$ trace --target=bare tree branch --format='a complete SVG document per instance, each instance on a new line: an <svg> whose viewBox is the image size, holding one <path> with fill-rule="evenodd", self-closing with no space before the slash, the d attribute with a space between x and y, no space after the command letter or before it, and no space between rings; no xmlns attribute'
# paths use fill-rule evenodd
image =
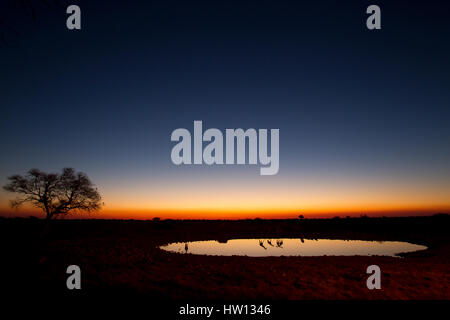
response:
<svg viewBox="0 0 450 320"><path fill-rule="evenodd" d="M3 186L5 190L11 192L18 193L20 196L10 202L12 207L18 207L25 203L30 203L34 206L44 211L47 219L51 219L57 216L61 216L73 212L73 213L97 211L101 208L101 196L86 174L79 172L77 174L73 168L64 168L61 174L49 173L42 172L37 169L33 169L29 170L26 176L14 175L9 177L9 184Z"/></svg>

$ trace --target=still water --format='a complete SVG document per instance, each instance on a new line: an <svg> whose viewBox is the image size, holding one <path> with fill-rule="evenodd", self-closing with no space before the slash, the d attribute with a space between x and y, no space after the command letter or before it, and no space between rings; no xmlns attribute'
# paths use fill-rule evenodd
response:
<svg viewBox="0 0 450 320"><path fill-rule="evenodd" d="M256 257L279 256L352 256L356 255L363 256L370 256L374 255L395 257L400 253L412 252L427 249L427 247L406 242L392 241L382 241L342 240L318 239L285 238L283 239L234 239L220 242L215 240L201 241L197 241L182 243L173 243L159 247L167 251L179 253L187 253L205 255L210 255L231 256L235 255Z"/></svg>

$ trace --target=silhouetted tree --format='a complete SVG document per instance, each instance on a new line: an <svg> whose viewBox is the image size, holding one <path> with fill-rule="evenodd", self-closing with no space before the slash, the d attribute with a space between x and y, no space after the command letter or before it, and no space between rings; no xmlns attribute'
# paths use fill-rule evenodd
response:
<svg viewBox="0 0 450 320"><path fill-rule="evenodd" d="M14 175L9 177L10 183L3 187L6 191L13 192L21 195L10 203L12 207L17 207L25 203L29 203L38 208L42 209L46 215L46 219L49 220L57 216L65 215L71 212L81 212L85 211L90 212L100 209L101 196L86 174L81 172L77 172L72 168L64 168L61 174L43 172L37 169L33 169L29 170L26 176Z"/></svg>

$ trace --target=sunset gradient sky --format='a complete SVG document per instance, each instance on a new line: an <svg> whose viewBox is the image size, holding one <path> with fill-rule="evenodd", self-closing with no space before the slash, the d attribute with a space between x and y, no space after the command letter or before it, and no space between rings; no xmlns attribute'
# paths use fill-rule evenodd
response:
<svg viewBox="0 0 450 320"><path fill-rule="evenodd" d="M362 1L357 4L316 1L312 4L283 1L195 1L129 1L121 3L74 1L82 9L82 31L68 31L65 26L66 11L59 8L38 9L36 21L16 10L4 17L20 34L4 31L7 42L0 46L0 151L0 184L5 185L8 176L36 167L45 171L60 171L63 166L86 172L99 189L105 203L103 210L91 216L97 218L233 218L318 216L431 214L450 211L450 55L448 9L442 1L433 0L425 6L408 2L379 2L382 12L382 30L370 31L365 28L365 9L371 3ZM170 158L170 133L177 128L186 128L193 132L193 120L202 120L204 128L280 128L280 171L274 176L259 176L259 165L174 166ZM36 214L25 207L17 212L8 208L8 201L15 196L2 190L0 194L0 213L5 216Z"/></svg>

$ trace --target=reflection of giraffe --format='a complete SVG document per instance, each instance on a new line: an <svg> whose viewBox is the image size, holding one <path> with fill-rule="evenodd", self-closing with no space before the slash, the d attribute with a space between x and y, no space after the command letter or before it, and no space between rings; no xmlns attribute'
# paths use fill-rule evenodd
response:
<svg viewBox="0 0 450 320"><path fill-rule="evenodd" d="M274 246L271 241L272 240L267 240L267 242L269 245L273 247Z"/></svg>
<svg viewBox="0 0 450 320"><path fill-rule="evenodd" d="M188 243L185 243L185 251L187 254L188 250Z"/></svg>
<svg viewBox="0 0 450 320"><path fill-rule="evenodd" d="M264 245L264 241L263 240L259 240L259 245L265 249L266 251L267 249Z"/></svg>
<svg viewBox="0 0 450 320"><path fill-rule="evenodd" d="M280 240L280 239L276 241L276 243L277 247L282 248L283 242L283 240Z"/></svg>

